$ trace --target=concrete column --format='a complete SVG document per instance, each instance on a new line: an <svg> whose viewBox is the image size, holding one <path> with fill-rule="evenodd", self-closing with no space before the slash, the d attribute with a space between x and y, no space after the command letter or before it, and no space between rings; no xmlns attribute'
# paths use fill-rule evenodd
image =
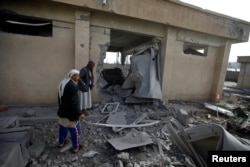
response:
<svg viewBox="0 0 250 167"><path fill-rule="evenodd" d="M174 29L170 27L168 28L166 28L165 38L162 47L163 45L163 52L161 58L161 64L162 70L161 68L162 76L162 90L163 100L168 101L170 97L171 84L171 80L173 73L173 66L176 53L176 35L177 31Z"/></svg>
<svg viewBox="0 0 250 167"><path fill-rule="evenodd" d="M249 89L250 87L250 56L239 56L237 60L237 62L241 63L240 68L240 72L238 77L237 86L237 87L245 89Z"/></svg>
<svg viewBox="0 0 250 167"><path fill-rule="evenodd" d="M79 70L84 66L86 65L89 60L89 42L90 36L89 38L90 30L90 12L88 12L76 10L75 13L75 68Z"/></svg>
<svg viewBox="0 0 250 167"><path fill-rule="evenodd" d="M222 45L219 49L219 53L218 53L215 67L215 71L214 76L213 85L210 97L211 100L215 102L219 102L221 98L223 90L223 88L225 80L227 68L229 56L230 51L231 47L231 42L227 41L223 47Z"/></svg>
<svg viewBox="0 0 250 167"><path fill-rule="evenodd" d="M96 82L99 77L100 70L102 66L103 62L99 62L104 60L101 58L105 53L110 42L110 29L101 27L97 27L91 26L90 41L90 59L94 61L96 64L94 71L95 85L96 85ZM92 92L92 98L93 102L98 102L99 100L98 96L98 92L96 88L94 88Z"/></svg>

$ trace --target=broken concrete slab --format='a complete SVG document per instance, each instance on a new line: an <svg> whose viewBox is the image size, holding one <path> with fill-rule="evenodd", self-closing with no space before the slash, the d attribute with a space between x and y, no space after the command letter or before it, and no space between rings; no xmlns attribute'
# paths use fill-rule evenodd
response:
<svg viewBox="0 0 250 167"><path fill-rule="evenodd" d="M4 129L8 128L19 127L19 121L18 117L0 117L0 129Z"/></svg>
<svg viewBox="0 0 250 167"><path fill-rule="evenodd" d="M86 152L81 156L84 158L92 158L96 155L100 153L92 150L91 150L87 152Z"/></svg>
<svg viewBox="0 0 250 167"><path fill-rule="evenodd" d="M25 167L28 163L30 157L29 156L27 149L21 144L16 142L12 142L2 141L0 143L0 162L1 162L0 166L3 167L17 167L15 166L21 167Z"/></svg>
<svg viewBox="0 0 250 167"><path fill-rule="evenodd" d="M29 145L31 142L32 137L30 132L26 131L21 131L21 132L5 133L1 133L0 136L0 141L7 141L16 142L24 145L25 146L29 146Z"/></svg>
<svg viewBox="0 0 250 167"><path fill-rule="evenodd" d="M216 114L220 113L227 116L232 117L234 116L233 112L230 111L220 107L207 103L204 103L205 107L216 112L219 112Z"/></svg>
<svg viewBox="0 0 250 167"><path fill-rule="evenodd" d="M153 142L150 135L149 136L146 132L138 131L134 129L132 129L129 133L122 137L111 139L108 140L108 141L115 149L120 151L132 148L143 146L150 144L154 143Z"/></svg>

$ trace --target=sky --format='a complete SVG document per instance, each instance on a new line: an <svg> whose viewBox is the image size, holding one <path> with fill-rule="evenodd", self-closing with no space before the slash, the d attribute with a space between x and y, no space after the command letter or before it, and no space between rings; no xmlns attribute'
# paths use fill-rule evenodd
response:
<svg viewBox="0 0 250 167"><path fill-rule="evenodd" d="M250 9L249 11L250 4L250 0L180 0L183 2L191 4L202 8L233 17L250 22ZM250 56L250 42L245 42L243 43L233 44L231 48L229 59L229 62L237 62L237 56ZM249 39L250 41L250 36Z"/></svg>

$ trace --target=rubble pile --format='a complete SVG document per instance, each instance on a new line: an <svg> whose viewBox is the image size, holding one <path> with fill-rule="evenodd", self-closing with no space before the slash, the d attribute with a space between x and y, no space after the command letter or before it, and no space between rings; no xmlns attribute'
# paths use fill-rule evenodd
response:
<svg viewBox="0 0 250 167"><path fill-rule="evenodd" d="M210 104L209 106L202 102L172 101L168 103L158 102L134 104L130 104L115 102L110 102L99 104L95 104L92 109L88 111L88 116L85 120L81 121L81 126L82 132L80 136L80 140L84 147L79 153L73 154L69 152L71 145L70 143L63 148L58 148L58 135L57 106L33 107L11 107L6 111L1 113L0 118L18 116L19 122L18 128L25 128L18 131L23 131L28 129L30 138L25 143L29 157L27 166L34 167L75 167L79 166L94 167L149 167L153 166L160 167L171 167L178 166L189 167L198 166L196 158L184 151L187 148L182 148L176 139L177 136L182 134L177 131L178 130L188 133L192 131L192 128L202 128L201 125L217 124L229 131L230 133L238 138L243 136L245 143L250 144L249 139L249 103L242 103L239 99L230 103L226 101L232 98L225 94L225 99L218 104ZM176 134L168 127L173 119L178 122ZM0 136L4 134L4 130L1 129ZM232 108L226 108L226 104ZM225 115L225 111L231 113ZM17 128L16 126L8 129ZM223 107L223 110L217 109ZM233 104L235 108L232 110ZM68 138L70 142L70 134Z"/></svg>

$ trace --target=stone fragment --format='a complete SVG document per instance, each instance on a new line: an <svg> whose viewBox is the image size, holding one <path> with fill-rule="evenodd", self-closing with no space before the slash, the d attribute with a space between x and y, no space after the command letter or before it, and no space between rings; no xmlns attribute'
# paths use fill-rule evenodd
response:
<svg viewBox="0 0 250 167"><path fill-rule="evenodd" d="M96 155L100 153L97 152L92 150L90 151L89 151L83 154L82 157L87 158L92 158Z"/></svg>
<svg viewBox="0 0 250 167"><path fill-rule="evenodd" d="M126 163L130 162L129 161L129 153L125 152L123 152L117 155L118 160L119 159Z"/></svg>
<svg viewBox="0 0 250 167"><path fill-rule="evenodd" d="M79 157L77 155L75 158L74 156L71 160L71 162L78 161Z"/></svg>

